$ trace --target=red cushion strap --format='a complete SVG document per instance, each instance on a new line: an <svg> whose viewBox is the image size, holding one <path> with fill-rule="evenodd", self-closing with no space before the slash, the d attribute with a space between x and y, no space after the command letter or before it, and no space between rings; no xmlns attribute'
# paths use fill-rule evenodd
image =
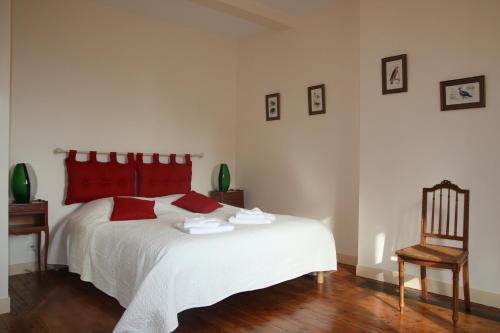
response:
<svg viewBox="0 0 500 333"><path fill-rule="evenodd" d="M160 162L159 159L159 155L158 153L154 153L152 157L152 163L157 164L161 163Z"/></svg>
<svg viewBox="0 0 500 333"><path fill-rule="evenodd" d="M117 163L117 153L115 152L110 152L109 157L110 155L110 162Z"/></svg>
<svg viewBox="0 0 500 333"><path fill-rule="evenodd" d="M134 153L129 152L128 154L127 152L127 161L126 163L128 164L135 163L134 157ZM141 156L142 158L142 153Z"/></svg>
<svg viewBox="0 0 500 333"><path fill-rule="evenodd" d="M76 161L76 157L77 151L75 150L70 150L69 152L66 160L72 162Z"/></svg>
<svg viewBox="0 0 500 333"><path fill-rule="evenodd" d="M169 163L172 164L177 164L176 159L176 154L170 154L170 158Z"/></svg>
<svg viewBox="0 0 500 333"><path fill-rule="evenodd" d="M96 155L97 155L96 151L90 151L89 154L89 161L93 162L97 162L97 158Z"/></svg>

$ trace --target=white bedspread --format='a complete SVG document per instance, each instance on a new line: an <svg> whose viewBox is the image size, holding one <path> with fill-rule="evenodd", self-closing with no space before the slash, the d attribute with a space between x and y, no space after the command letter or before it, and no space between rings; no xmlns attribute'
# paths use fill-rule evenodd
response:
<svg viewBox="0 0 500 333"><path fill-rule="evenodd" d="M156 220L108 222L112 207L112 199L101 199L85 204L68 217L55 236L56 243L50 246L67 247L67 261L70 271L80 274L82 280L91 282L102 291L116 298L126 310L113 332L170 332L178 326L177 314L186 309L213 304L235 293L263 288L312 272L336 270L337 266L334 240L330 231L319 221L277 214L275 223L264 225L236 225L234 231L219 234L199 235L186 234L173 227L177 223L183 222L185 217L193 214L168 204L174 199L167 197L163 209ZM230 206L224 206L213 213L204 215L226 219L235 214L238 209Z"/></svg>

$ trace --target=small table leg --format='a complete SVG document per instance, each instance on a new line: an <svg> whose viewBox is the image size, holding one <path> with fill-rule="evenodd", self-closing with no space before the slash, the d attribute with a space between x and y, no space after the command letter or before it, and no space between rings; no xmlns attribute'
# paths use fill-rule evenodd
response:
<svg viewBox="0 0 500 333"><path fill-rule="evenodd" d="M41 232L38 232L37 235L37 246L38 264L38 271L41 271Z"/></svg>
<svg viewBox="0 0 500 333"><path fill-rule="evenodd" d="M47 270L47 259L48 255L49 239L49 234L48 230L45 230L44 233L45 237L44 252L44 268L46 272Z"/></svg>

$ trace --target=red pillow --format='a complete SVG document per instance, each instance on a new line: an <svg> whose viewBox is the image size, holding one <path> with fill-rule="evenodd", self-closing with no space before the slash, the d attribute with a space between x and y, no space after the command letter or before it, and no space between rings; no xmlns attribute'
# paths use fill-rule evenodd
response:
<svg viewBox="0 0 500 333"><path fill-rule="evenodd" d="M132 220L153 219L157 218L154 209L155 201L136 199L137 198L119 197L113 197L114 205L112 214L110 220L113 221Z"/></svg>
<svg viewBox="0 0 500 333"><path fill-rule="evenodd" d="M172 203L174 205L192 212L203 213L209 213L223 206L218 202L208 197L194 191L190 192Z"/></svg>

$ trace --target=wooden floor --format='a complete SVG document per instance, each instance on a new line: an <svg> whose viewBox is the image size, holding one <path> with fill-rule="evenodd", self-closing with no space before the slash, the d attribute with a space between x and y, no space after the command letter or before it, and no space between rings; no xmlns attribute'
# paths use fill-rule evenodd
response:
<svg viewBox="0 0 500 333"><path fill-rule="evenodd" d="M352 332L500 332L500 310L474 304L471 315L461 311L458 328L454 329L451 322L450 298L430 294L429 303L422 302L416 291L406 290L407 302L404 315L399 315L397 287L354 276L354 267L341 265L338 272L328 275L324 285L317 285L312 277L305 276L266 289L234 295L210 307L187 310L179 315L180 325L176 333L189 332ZM77 275L63 271L50 271L18 275L10 278L11 314L0 315L0 332L111 332L124 310L115 300L99 291L90 284L80 281Z"/></svg>

